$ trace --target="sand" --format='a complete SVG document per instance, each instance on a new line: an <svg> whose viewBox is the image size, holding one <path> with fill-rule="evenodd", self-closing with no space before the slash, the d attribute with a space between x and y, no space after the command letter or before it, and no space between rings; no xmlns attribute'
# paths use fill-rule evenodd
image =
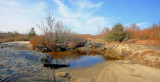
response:
<svg viewBox="0 0 160 82"><path fill-rule="evenodd" d="M123 60L119 61L107 61L103 63L93 66L85 68L77 69L65 69L65 71L69 73L72 78L71 78L70 82L160 82L160 70L155 68L150 67L138 64L132 64L131 62ZM61 70L62 72L62 69Z"/></svg>

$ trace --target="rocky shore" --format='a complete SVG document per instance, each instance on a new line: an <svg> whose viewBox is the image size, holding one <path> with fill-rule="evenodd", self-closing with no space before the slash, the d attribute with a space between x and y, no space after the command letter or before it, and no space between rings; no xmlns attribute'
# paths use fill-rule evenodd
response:
<svg viewBox="0 0 160 82"><path fill-rule="evenodd" d="M53 70L51 70L47 68L43 67L44 62L42 61L45 60L50 60L53 58L49 56L49 55L33 51L28 51L26 50L30 47L26 47L28 46L28 42L25 42L22 41L18 42L11 42L0 44L1 47L0 52L0 82L34 82L38 81L43 82L53 82ZM63 78L57 78L57 81L67 81L67 79ZM22 50L19 50L20 49Z"/></svg>

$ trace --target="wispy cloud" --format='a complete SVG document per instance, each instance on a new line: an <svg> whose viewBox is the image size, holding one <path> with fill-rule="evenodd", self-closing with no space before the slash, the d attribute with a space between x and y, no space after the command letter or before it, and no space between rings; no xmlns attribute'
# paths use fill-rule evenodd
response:
<svg viewBox="0 0 160 82"><path fill-rule="evenodd" d="M46 5L46 3L42 1L37 2L33 2L32 5L29 1L25 0L1 0L0 5L0 25L1 31L17 31L22 33L27 32L25 31L30 29L33 25L34 27L34 21L35 21L39 20L42 16L43 14L44 16Z"/></svg>
<svg viewBox="0 0 160 82"><path fill-rule="evenodd" d="M101 2L94 4L89 0L79 1L81 0L76 1L70 0L71 4L76 5L76 8L72 9L70 8L65 4L59 0L52 0L58 4L58 8L57 13L61 15L60 16L58 19L63 21L64 23L65 24L69 26L73 27L73 30L78 32L81 33L87 33L96 34L98 30L98 27L99 25L104 26L106 25L108 21L103 17L101 16L95 16L91 15L93 14L97 11L98 11L101 6L104 3L102 2ZM70 10L78 10L76 11L72 11ZM84 11L87 10L87 12Z"/></svg>
<svg viewBox="0 0 160 82"><path fill-rule="evenodd" d="M146 23L136 23L136 25L142 29L144 29L150 26ZM130 27L132 24L133 23L128 23L124 25L126 27Z"/></svg>
<svg viewBox="0 0 160 82"><path fill-rule="evenodd" d="M41 0L43 1L37 0L32 2L28 0L1 0L0 5L0 25L1 31L17 31L23 33L30 28L35 25L35 22L40 21L46 15L48 6L52 4L50 2L50 4L45 1ZM55 18L63 22L66 26L70 27L75 31L79 33L87 33L96 34L98 29L98 26L100 26L104 27L108 22L105 17L101 16L92 16L100 9L103 4L103 2L94 3L89 0L68 0L68 2L76 7L68 7L64 0L49 0L54 2L53 3L53 4L57 4L58 9L54 9L56 12ZM38 27L37 29L36 27L35 29L39 31Z"/></svg>
<svg viewBox="0 0 160 82"><path fill-rule="evenodd" d="M136 25L138 26L142 29L148 28L150 26L146 23L137 23Z"/></svg>
<svg viewBox="0 0 160 82"><path fill-rule="evenodd" d="M104 2L100 2L93 4L95 3L93 3L89 0L69 0L73 5L77 5L78 6L78 10L81 11L83 11L93 9L92 11L96 11L100 9L103 3Z"/></svg>
<svg viewBox="0 0 160 82"><path fill-rule="evenodd" d="M144 26L148 24L146 23L138 23L135 25L140 26Z"/></svg>

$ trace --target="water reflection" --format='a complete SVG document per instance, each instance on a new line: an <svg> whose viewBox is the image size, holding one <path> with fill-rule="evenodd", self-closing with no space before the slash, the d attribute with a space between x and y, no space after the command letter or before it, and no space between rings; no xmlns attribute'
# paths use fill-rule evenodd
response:
<svg viewBox="0 0 160 82"><path fill-rule="evenodd" d="M56 64L70 64L70 68L80 68L94 65L98 63L104 62L105 60L105 59L102 55L92 54L88 55L90 54L87 55L83 53L79 53L75 52L71 51L73 52L47 52L47 54L50 54L53 58L53 62L51 63Z"/></svg>

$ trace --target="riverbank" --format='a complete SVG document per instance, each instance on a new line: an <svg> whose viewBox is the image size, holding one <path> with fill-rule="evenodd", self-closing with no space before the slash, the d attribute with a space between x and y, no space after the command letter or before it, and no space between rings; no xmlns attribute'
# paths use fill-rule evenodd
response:
<svg viewBox="0 0 160 82"><path fill-rule="evenodd" d="M160 49L155 47L149 46L139 45L133 44L117 43L112 43L104 45L106 46L107 50L115 53L117 57L122 57L126 60L128 60L132 62L133 63L137 63L145 65L156 68L160 69Z"/></svg>
<svg viewBox="0 0 160 82"><path fill-rule="evenodd" d="M121 60L107 61L103 63L96 64L96 65L83 68L73 68L75 69L69 68L57 69L55 73L56 73L56 80L60 82L112 82L159 82L160 80L159 75L160 77L160 72L158 65L159 65L157 58L159 58L159 49L157 49L150 47L140 45L124 44L118 44L113 43L109 44L106 44L102 47L92 46L87 48L90 53L94 53L97 54L97 52L100 54L105 54L109 53L106 51L111 51L115 53L113 54L107 54L114 57L124 57L124 60ZM28 42L12 42L10 43L6 43L0 44L1 49L0 50L0 81L4 81L5 82L10 81L14 81L18 82L27 81L33 82L37 81L44 82L52 82L53 80L53 70L48 69L43 67L43 63L44 64L41 60L45 60L47 57L47 59L52 57L45 54L37 52L30 50L26 50L30 47ZM146 61L146 60L154 66L150 66L150 64L148 64L142 63ZM82 50L86 50L83 46ZM94 52L92 51L96 50L99 50ZM70 75L66 76L66 73ZM21 45L20 46L21 43L25 43ZM93 50L91 48L95 49Z"/></svg>
<svg viewBox="0 0 160 82"><path fill-rule="evenodd" d="M93 66L85 68L77 69L60 69L56 71L58 72L63 71L68 72L71 76L70 82L159 82L160 80L159 75L160 77L160 70L155 68L150 67L138 64L133 64L132 62L124 60L117 60L115 61L108 61L103 63L97 64Z"/></svg>

